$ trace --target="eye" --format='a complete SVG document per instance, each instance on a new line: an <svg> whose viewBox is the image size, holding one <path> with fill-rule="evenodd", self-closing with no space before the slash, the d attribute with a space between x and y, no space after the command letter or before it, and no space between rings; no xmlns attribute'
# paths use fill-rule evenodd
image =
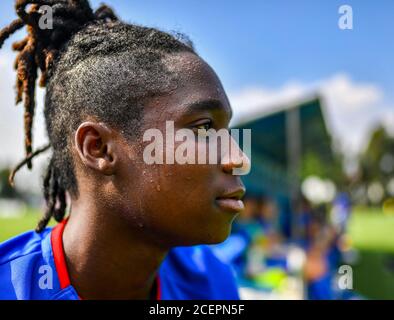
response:
<svg viewBox="0 0 394 320"><path fill-rule="evenodd" d="M202 120L200 123L193 125L193 129L197 137L198 136L203 137L207 136L208 132L208 130L212 128L212 121L210 120L206 120L203 122Z"/></svg>
<svg viewBox="0 0 394 320"><path fill-rule="evenodd" d="M200 124L195 126L196 129L199 130L204 130L208 131L211 127L212 129L212 124L211 122L207 122L207 123Z"/></svg>

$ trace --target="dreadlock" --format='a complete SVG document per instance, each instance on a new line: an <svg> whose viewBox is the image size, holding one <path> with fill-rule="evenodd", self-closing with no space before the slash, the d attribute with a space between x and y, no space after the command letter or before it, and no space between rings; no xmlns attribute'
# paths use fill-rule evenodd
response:
<svg viewBox="0 0 394 320"><path fill-rule="evenodd" d="M101 5L94 13L87 0L16 0L15 8L18 18L0 31L0 49L6 39L22 27L27 26L27 35L24 39L13 44L13 49L18 52L15 62L16 78L16 104L24 103L25 159L19 163L11 173L9 180L11 184L17 171L25 165L31 170L33 157L51 148L53 153L43 180L43 192L47 208L36 229L38 233L44 229L52 217L59 222L65 217L67 205L66 192L78 196L78 189L70 147L70 138L85 116L93 116L119 129L130 138L134 137L138 130L144 98L167 92L172 88L176 77L168 71L163 62L165 55L182 51L195 53L191 43L183 34L171 35L159 30L121 22L107 5ZM35 90L38 77L40 71L39 85L46 88L44 112L50 144L33 152L32 141L32 130L35 108ZM51 7L53 28L43 30L39 25L44 13L40 6Z"/></svg>

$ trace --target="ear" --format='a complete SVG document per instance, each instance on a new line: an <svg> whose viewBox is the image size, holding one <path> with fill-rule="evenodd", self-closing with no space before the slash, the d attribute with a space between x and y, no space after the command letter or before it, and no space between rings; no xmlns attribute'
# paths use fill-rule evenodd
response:
<svg viewBox="0 0 394 320"><path fill-rule="evenodd" d="M75 145L79 157L84 165L105 175L112 175L114 174L118 158L116 155L116 144L114 131L106 126L102 123L91 122L89 121L81 124L76 131L75 136Z"/></svg>

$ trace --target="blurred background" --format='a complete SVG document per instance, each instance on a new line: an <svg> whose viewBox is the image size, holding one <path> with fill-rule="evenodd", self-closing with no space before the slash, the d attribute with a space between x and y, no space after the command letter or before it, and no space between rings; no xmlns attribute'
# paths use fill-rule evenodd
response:
<svg viewBox="0 0 394 320"><path fill-rule="evenodd" d="M394 40L394 1L334 1L250 0L246 1L204 0L132 1L106 0L124 20L189 35L199 53L217 72L227 92L234 111L233 128L252 128L252 172L243 178L248 190L245 200L246 209L235 222L232 234L224 243L211 247L218 257L233 266L243 299L394 299ZM24 169L17 175L15 190L7 184L9 169L23 157L23 111L21 106L14 107L14 82L12 40L20 38L20 33L7 42L0 54L0 241L33 228L43 207L41 192L41 175L48 159L45 155L38 157L31 173ZM46 144L46 138L42 107L44 94L42 90L37 93L38 107L34 130L34 149ZM353 12L353 29L343 30L339 28L339 6L349 4ZM14 17L12 0L0 2L0 26L4 26ZM344 273L352 278L345 289L338 284ZM351 266L341 275L340 266ZM102 1L91 0L94 8Z"/></svg>

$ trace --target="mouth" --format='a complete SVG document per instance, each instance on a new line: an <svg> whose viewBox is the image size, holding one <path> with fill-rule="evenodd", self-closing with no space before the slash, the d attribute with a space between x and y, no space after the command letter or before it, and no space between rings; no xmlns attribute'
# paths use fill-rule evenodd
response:
<svg viewBox="0 0 394 320"><path fill-rule="evenodd" d="M245 193L245 187L241 187L233 191L227 193L216 198L215 201L218 207L224 211L234 213L238 213L244 209L244 202L242 201L242 197L243 197Z"/></svg>

